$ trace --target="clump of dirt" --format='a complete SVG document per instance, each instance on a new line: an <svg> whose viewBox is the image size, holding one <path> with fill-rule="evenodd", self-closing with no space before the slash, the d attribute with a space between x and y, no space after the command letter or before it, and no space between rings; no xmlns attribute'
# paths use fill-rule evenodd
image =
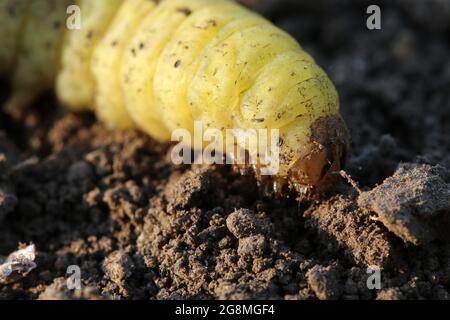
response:
<svg viewBox="0 0 450 320"><path fill-rule="evenodd" d="M361 207L376 213L379 220L392 232L404 240L416 244L432 241L438 239L449 240L450 216L450 184L447 170L440 166L436 166L412 164L401 164L392 177L387 178L383 184L359 196L358 203Z"/></svg>
<svg viewBox="0 0 450 320"><path fill-rule="evenodd" d="M322 200L301 205L292 199L275 199L265 196L251 176L241 176L228 166L174 166L170 160L170 146L160 144L137 131L109 132L89 114L67 114L49 97L45 97L24 114L13 117L0 112L0 255L6 256L17 249L19 243L34 243L37 249L36 268L24 278L12 284L0 285L0 299L264 299L448 299L450 287L450 244L440 228L448 222L448 194L450 170L450 67L448 63L450 31L449 9L446 2L435 0L423 11L419 1L381 1L382 30L369 31L365 25L367 1L278 1L260 0L258 10L295 36L327 72L336 84L341 97L342 113L350 129L352 144L347 171L359 187L355 188L342 178ZM66 269L72 265L80 266L83 290L68 290ZM367 266L381 268L381 290L369 289ZM0 97L6 97L9 89L4 87Z"/></svg>

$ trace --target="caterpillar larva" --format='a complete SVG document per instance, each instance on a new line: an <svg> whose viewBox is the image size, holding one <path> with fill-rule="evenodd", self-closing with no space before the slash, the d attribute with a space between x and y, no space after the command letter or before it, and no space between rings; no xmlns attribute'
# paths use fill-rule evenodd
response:
<svg viewBox="0 0 450 320"><path fill-rule="evenodd" d="M3 42L0 52L0 72L12 80L12 94L7 103L9 109L22 108L41 92L54 87L61 104L75 111L93 108L100 119L111 129L123 129L135 126L159 140L168 142L173 131L180 128L194 132L194 121L200 121L205 128L279 129L280 167L273 181L294 187L303 193L318 189L331 179L331 173L340 169L345 161L348 139L346 128L339 114L339 104L337 92L326 74L293 38L260 16L229 0L76 0L82 14L82 26L80 30L69 30L65 27L66 9L74 0L1 0L0 5L0 36Z"/></svg>

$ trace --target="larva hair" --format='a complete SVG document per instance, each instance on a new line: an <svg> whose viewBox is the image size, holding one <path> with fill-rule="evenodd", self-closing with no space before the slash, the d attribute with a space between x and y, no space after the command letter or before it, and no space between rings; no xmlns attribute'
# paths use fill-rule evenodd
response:
<svg viewBox="0 0 450 320"><path fill-rule="evenodd" d="M68 30L65 26L67 16L66 9L74 0L1 0L0 5L0 37L3 43L0 52L0 73L12 80L12 94L6 105L11 110L26 107L40 92L54 88L61 104L74 111L93 109L99 118L111 129L138 128L160 141L169 141L173 129L184 128L193 131L193 121L201 121L205 126L224 130L228 128L280 129L280 172L273 179L277 188L289 186L305 194L322 188L345 163L348 140L347 131L339 112L339 99L335 88L325 73L292 37L263 18L230 0L79 0L75 3L81 8L82 26L80 30Z"/></svg>

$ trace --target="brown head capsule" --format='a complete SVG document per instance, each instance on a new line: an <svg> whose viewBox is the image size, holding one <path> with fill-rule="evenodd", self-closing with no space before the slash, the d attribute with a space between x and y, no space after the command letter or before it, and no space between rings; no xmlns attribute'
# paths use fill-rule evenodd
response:
<svg viewBox="0 0 450 320"><path fill-rule="evenodd" d="M296 161L290 170L289 177L289 182L297 192L307 195L325 190L335 179L335 173L344 168L347 156L349 141L348 131L344 122L339 115L331 115L319 118L311 125L310 147L308 152Z"/></svg>

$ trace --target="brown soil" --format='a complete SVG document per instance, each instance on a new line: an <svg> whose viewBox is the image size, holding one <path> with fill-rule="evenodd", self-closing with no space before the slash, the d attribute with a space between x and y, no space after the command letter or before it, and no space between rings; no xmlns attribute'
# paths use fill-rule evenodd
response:
<svg viewBox="0 0 450 320"><path fill-rule="evenodd" d="M399 0L382 2L382 31L370 31L365 28L365 10L370 3L365 1L260 1L259 11L293 34L327 71L336 84L341 97L343 114L353 138L347 171L359 185L360 191L343 179L320 201L300 206L294 199L278 200L263 196L252 176L239 176L228 166L175 166L170 162L169 148L138 132L110 133L90 115L65 114L50 97L44 97L17 120L4 113L0 115L0 254L5 256L16 249L19 243L34 243L38 251L36 269L17 283L0 286L0 299L100 298L147 299L248 299L252 298L297 299L450 299L450 244L448 240L450 199L450 4L446 1ZM68 265L79 265L82 271L83 291L68 291L64 279ZM382 267L381 290L369 290L366 285L368 265ZM2 102L9 89L3 86Z"/></svg>

